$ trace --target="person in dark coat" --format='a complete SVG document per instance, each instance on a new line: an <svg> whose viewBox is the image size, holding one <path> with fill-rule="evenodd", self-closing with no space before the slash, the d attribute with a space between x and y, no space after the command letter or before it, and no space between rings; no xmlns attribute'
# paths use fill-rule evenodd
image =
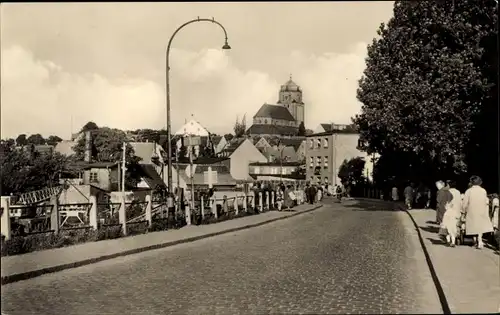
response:
<svg viewBox="0 0 500 315"><path fill-rule="evenodd" d="M444 214L446 211L446 205L450 202L452 201L453 197L448 188L443 181L439 180L441 181L436 182L436 186L438 190L437 192L436 201L437 202L436 209L436 223L440 225L442 224Z"/></svg>

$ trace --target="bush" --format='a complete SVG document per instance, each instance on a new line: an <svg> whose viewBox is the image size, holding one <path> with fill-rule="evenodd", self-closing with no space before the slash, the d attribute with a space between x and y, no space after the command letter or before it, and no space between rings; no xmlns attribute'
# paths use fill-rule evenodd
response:
<svg viewBox="0 0 500 315"><path fill-rule="evenodd" d="M129 224L127 224L127 234L129 235L133 235L144 234L148 232L148 222L146 221L142 221L144 222L140 222Z"/></svg>
<svg viewBox="0 0 500 315"><path fill-rule="evenodd" d="M97 232L96 242L97 241L121 238L123 235L123 233L121 224L119 225L102 226Z"/></svg>

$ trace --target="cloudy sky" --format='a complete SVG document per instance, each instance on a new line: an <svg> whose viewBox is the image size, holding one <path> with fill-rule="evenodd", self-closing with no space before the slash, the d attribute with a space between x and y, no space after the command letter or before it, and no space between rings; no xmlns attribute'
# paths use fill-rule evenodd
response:
<svg viewBox="0 0 500 315"><path fill-rule="evenodd" d="M276 103L279 87L293 75L293 80L303 88L306 112L306 127L312 129L322 122L347 123L361 108L356 99L357 83L365 66L366 47L372 40L380 23L388 21L392 15L392 2L222 3L86 3L2 4L0 8L1 40L1 138L14 137L21 133L40 133L45 136L52 134L67 138L89 120L101 125L125 129L151 128L157 129L165 127L165 49L172 32L184 22L197 17L215 18L226 27L232 50L222 51L223 31L212 23L193 23L179 32L172 45L171 58L171 96L173 133L192 115L212 132L221 133L230 132L237 116L246 114L248 126L255 113L263 103Z"/></svg>

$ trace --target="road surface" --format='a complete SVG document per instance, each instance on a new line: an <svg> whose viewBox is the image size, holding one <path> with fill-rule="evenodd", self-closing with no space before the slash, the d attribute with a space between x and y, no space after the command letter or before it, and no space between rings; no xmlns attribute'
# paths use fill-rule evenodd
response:
<svg viewBox="0 0 500 315"><path fill-rule="evenodd" d="M2 286L2 314L122 314L272 314L399 313L442 313L438 299L415 229L406 213L367 204L351 202L341 205L326 201L327 205L319 210L259 227L164 249L128 256Z"/></svg>

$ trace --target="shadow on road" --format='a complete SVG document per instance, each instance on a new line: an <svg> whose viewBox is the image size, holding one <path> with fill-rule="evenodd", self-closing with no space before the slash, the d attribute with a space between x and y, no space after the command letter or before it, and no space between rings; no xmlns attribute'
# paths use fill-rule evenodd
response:
<svg viewBox="0 0 500 315"><path fill-rule="evenodd" d="M357 200L348 200L341 203L345 208L350 208L354 211L402 211L399 206L399 205L388 202L377 202L377 203L369 201Z"/></svg>
<svg viewBox="0 0 500 315"><path fill-rule="evenodd" d="M434 245L441 245L445 246L446 244L446 242L442 240L438 239L428 238L426 239L428 240Z"/></svg>
<svg viewBox="0 0 500 315"><path fill-rule="evenodd" d="M422 229L424 231L431 233L438 233L439 231L439 227L432 226L422 227L421 225L420 229Z"/></svg>
<svg viewBox="0 0 500 315"><path fill-rule="evenodd" d="M426 224L437 224L437 222L433 221L429 221L431 220L427 221L426 220Z"/></svg>

